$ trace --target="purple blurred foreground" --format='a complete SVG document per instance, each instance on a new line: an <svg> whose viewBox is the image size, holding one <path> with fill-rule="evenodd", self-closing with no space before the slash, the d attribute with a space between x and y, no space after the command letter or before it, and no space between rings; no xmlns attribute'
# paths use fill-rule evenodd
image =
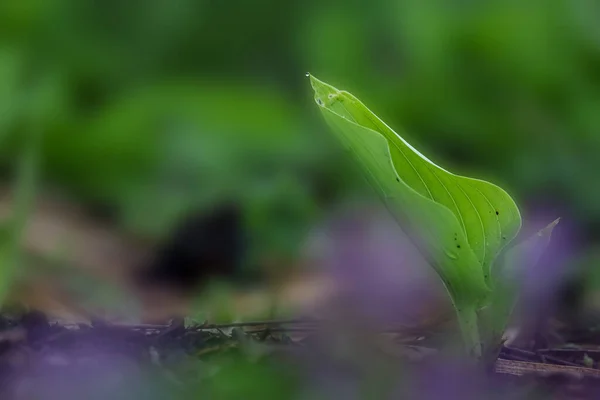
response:
<svg viewBox="0 0 600 400"><path fill-rule="evenodd" d="M300 358L307 368L307 377L317 392L328 398L340 399L379 398L405 398L425 400L444 399L519 399L532 398L532 389L527 378L518 378L519 385L513 385L516 379L488 373L481 367L460 356L432 355L415 363L390 357L390 352L398 354L402 344L396 346L378 345L382 340L374 334L379 328L387 326L416 326L431 317L437 317L440 310L451 310L447 295L439 279L399 228L396 222L385 210L369 208L353 208L342 213L327 223L315 237L314 246L309 248L338 288L337 296L320 310L331 323L328 329L310 342L314 351L310 356L301 351ZM547 318L557 300L556 294L568 272L567 266L573 251L574 228L565 223L544 256L534 266L522 266L518 274L521 283L519 321L537 321ZM530 222L530 226L542 228L552 220L542 215ZM525 231L520 240L528 237L530 232Z"/></svg>
<svg viewBox="0 0 600 400"><path fill-rule="evenodd" d="M441 305L449 307L449 300L440 280L387 211L381 208L353 207L332 218L314 237L310 251L334 283L337 290L335 309L329 317L342 315L362 320L366 323L378 325L414 325L431 316L431 312Z"/></svg>

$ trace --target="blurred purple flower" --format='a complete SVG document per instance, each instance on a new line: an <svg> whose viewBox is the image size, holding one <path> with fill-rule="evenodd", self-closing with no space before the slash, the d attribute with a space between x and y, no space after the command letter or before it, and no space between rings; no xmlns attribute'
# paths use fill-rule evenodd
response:
<svg viewBox="0 0 600 400"><path fill-rule="evenodd" d="M32 354L28 367L21 379L17 380L13 389L13 399L29 399L58 400L88 398L121 398L125 399L148 398L145 391L150 382L144 379L141 368L137 361L120 352L108 352L104 349L86 346L75 346L70 349L47 351Z"/></svg>
<svg viewBox="0 0 600 400"><path fill-rule="evenodd" d="M357 341L352 348L348 348L342 353L335 351L332 344L335 340L330 340L328 347L326 340L314 345L309 345L300 349L298 355L305 362L304 377L310 390L305 398L342 399L347 400L376 398L381 399L442 400L517 399L531 398L519 394L514 387L507 385L507 380L500 376L486 374L482 367L464 358L446 358L438 356L416 363L410 363L397 360L394 364L390 364L389 359L378 358L378 353L367 353L365 344Z"/></svg>
<svg viewBox="0 0 600 400"><path fill-rule="evenodd" d="M414 369L415 378L409 388L413 395L409 397L420 400L468 400L489 399L492 392L488 376L481 372L481 368L476 368L475 364L470 364L465 360L446 360L437 359L423 363Z"/></svg>
<svg viewBox="0 0 600 400"><path fill-rule="evenodd" d="M321 247L320 262L336 287L337 301L336 305L355 316L378 324L389 323L415 324L439 304L449 304L449 300L440 280L418 251L403 232L390 214L379 209L355 209L336 218L325 226L320 236L315 238Z"/></svg>
<svg viewBox="0 0 600 400"><path fill-rule="evenodd" d="M450 359L435 355L415 364L399 360L390 368L389 359L373 351L376 338L368 332L348 328L362 325L396 323L408 324L416 323L436 306L450 303L439 279L389 214L371 209L356 209L335 219L325 226L317 241L320 246L320 262L337 287L336 301L326 305L334 322L326 328L333 330L320 332L314 341L301 350L307 373L306 377L319 394L332 399L376 398L364 396L364 388L374 379L387 389L388 395L375 397L388 399L404 398L417 400L518 399L532 398L528 378L518 378L520 383L513 386L514 381L497 375L491 375L470 360L459 357ZM516 266L521 300L521 317L532 320L545 315L549 304L555 301L557 290L570 272L569 263L576 248L578 234L575 226L563 219L553 233L550 243L537 263L526 262L538 249L533 249L532 254L525 254L523 262ZM534 234L557 217L540 213L527 222L525 230L515 245ZM347 324L349 317L357 318L353 324Z"/></svg>

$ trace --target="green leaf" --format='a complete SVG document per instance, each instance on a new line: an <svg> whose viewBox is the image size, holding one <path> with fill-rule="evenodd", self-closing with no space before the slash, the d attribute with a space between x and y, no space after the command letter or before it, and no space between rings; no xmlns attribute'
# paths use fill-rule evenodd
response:
<svg viewBox="0 0 600 400"><path fill-rule="evenodd" d="M341 126L356 131L361 135L367 130L378 133L386 140L394 169L401 181L422 196L444 206L453 213L467 239L469 245L482 266L487 280L494 260L503 247L516 236L521 226L521 219L519 211L514 201L504 190L490 183L480 180L455 175L439 167L416 150L361 103L358 99L347 92L338 90L312 77L311 81L315 92L315 98L328 121L337 128ZM348 141L347 133L342 132Z"/></svg>
<svg viewBox="0 0 600 400"><path fill-rule="evenodd" d="M392 213L404 228L408 228L415 243L441 277L451 296L459 315L459 322L463 325L463 335L472 335L467 341L475 342L476 308L488 296L491 266L501 249L517 235L521 225L521 218L516 204L504 190L487 182L455 175L439 167L416 150L351 94L337 89L311 76L311 83L315 93L315 99L328 123L341 141L362 165L368 178Z"/></svg>

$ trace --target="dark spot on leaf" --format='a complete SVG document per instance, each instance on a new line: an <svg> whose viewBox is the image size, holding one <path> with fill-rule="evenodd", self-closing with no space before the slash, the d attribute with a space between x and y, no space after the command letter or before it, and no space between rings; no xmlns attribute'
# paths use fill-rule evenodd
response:
<svg viewBox="0 0 600 400"><path fill-rule="evenodd" d="M317 99L317 103L320 105L323 105L323 103L321 99Z"/></svg>
<svg viewBox="0 0 600 400"><path fill-rule="evenodd" d="M459 245L457 245L457 248L460 249L462 247Z"/></svg>
<svg viewBox="0 0 600 400"><path fill-rule="evenodd" d="M505 240L506 240L506 236L502 236L502 239Z"/></svg>
<svg viewBox="0 0 600 400"><path fill-rule="evenodd" d="M496 215L499 215L499 211L496 211Z"/></svg>
<svg viewBox="0 0 600 400"><path fill-rule="evenodd" d="M399 182L400 182L400 180L397 176L396 178L396 181Z"/></svg>

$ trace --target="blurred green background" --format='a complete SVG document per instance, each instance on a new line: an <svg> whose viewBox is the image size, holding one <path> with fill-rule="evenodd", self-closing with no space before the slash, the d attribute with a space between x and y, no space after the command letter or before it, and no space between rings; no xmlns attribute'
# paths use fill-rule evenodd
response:
<svg viewBox="0 0 600 400"><path fill-rule="evenodd" d="M165 236L179 217L232 197L243 201L251 229L253 260L295 258L310 228L339 203L370 194L359 172L333 139L315 106L305 72L353 93L432 160L454 172L490 180L507 189L525 211L525 219L539 211L546 216L537 229L561 215L591 243L600 238L600 187L597 183L600 164L600 0L329 0L282 1L278 0L4 0L0 2L0 163L3 179L8 179L27 133L42 131L45 136L42 151L42 189L55 188L92 207L107 209L124 230L152 238ZM253 365L234 373L266 382L262 398L283 398L280 388ZM247 385L232 386L226 378L214 380L212 390L223 398L238 398ZM581 261L587 266L596 265L599 252ZM598 276L590 284L595 291L600 285Z"/></svg>
<svg viewBox="0 0 600 400"><path fill-rule="evenodd" d="M353 93L425 154L450 170L494 181L512 193L519 203L561 208L593 238L600 221L600 186L596 184L600 144L600 2L592 0L409 0L345 1L76 0L9 0L0 2L0 131L6 141L1 153L3 165L9 167L24 131L40 129L46 134L43 150L43 180L46 186L59 187L81 201L110 208L124 229L152 237L164 235L179 216L232 196L244 201L252 231L255 257L293 257L309 227L337 203L365 192L365 184L331 137L314 106L306 71Z"/></svg>

